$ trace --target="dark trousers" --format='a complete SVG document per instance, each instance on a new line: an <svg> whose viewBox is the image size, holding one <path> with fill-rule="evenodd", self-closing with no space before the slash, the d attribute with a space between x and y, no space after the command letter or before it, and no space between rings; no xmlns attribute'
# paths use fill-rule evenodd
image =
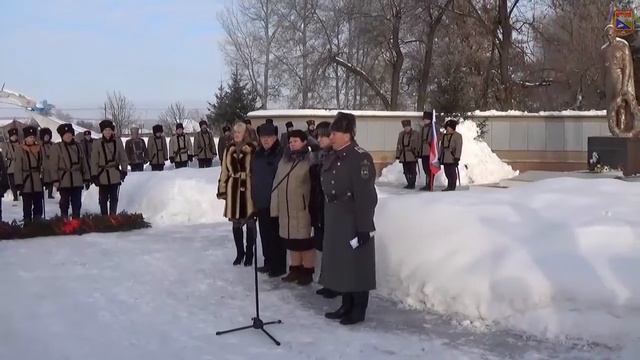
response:
<svg viewBox="0 0 640 360"><path fill-rule="evenodd" d="M188 161L185 161L181 162L175 162L175 169L183 168L188 167Z"/></svg>
<svg viewBox="0 0 640 360"><path fill-rule="evenodd" d="M268 208L258 210L258 220L262 249L264 260L264 265L268 267L271 272L278 273L286 272L286 258L287 254L282 240L279 234L279 223L278 218L270 217L270 211Z"/></svg>
<svg viewBox="0 0 640 360"><path fill-rule="evenodd" d="M138 163L140 164L130 164L131 172L140 172L144 171L144 164L142 163Z"/></svg>
<svg viewBox="0 0 640 360"><path fill-rule="evenodd" d="M256 232L256 222L254 218L246 220L245 222L237 221L232 222L232 230L236 247L238 257L245 256L253 257L253 250L257 235ZM244 242L244 236L243 227L246 227L246 248Z"/></svg>
<svg viewBox="0 0 640 360"><path fill-rule="evenodd" d="M82 191L82 187L74 187L72 188L63 188L59 189L60 197L59 205L62 217L68 218L69 209L70 205L72 209L72 218L79 218L80 216L81 209Z"/></svg>
<svg viewBox="0 0 640 360"><path fill-rule="evenodd" d="M15 185L15 179L14 174L8 174L8 178L11 192L12 192L13 197L13 201L18 201L18 193L17 189Z"/></svg>
<svg viewBox="0 0 640 360"><path fill-rule="evenodd" d="M22 193L23 209L23 221L26 223L36 220L40 220L43 216L43 212L44 192L38 192L34 193Z"/></svg>
<svg viewBox="0 0 640 360"><path fill-rule="evenodd" d="M117 214L119 191L119 185L106 185L102 186L99 186L99 203L102 215L113 215Z"/></svg>
<svg viewBox="0 0 640 360"><path fill-rule="evenodd" d="M198 159L199 168L211 168L213 165L213 159Z"/></svg>
<svg viewBox="0 0 640 360"><path fill-rule="evenodd" d="M405 176L408 186L412 187L415 186L417 175L417 161L415 162L404 162L402 163L403 167L403 172Z"/></svg>
<svg viewBox="0 0 640 360"><path fill-rule="evenodd" d="M427 157L422 157L421 160L421 164L423 168L423 170L425 174L426 179L425 183L425 187L431 191L433 190L433 184L430 183L431 179L431 174L430 159L427 155Z"/></svg>
<svg viewBox="0 0 640 360"><path fill-rule="evenodd" d="M450 190L454 190L456 189L457 181L457 165L455 164L444 164L444 169L445 175L448 181L447 189Z"/></svg>
<svg viewBox="0 0 640 360"><path fill-rule="evenodd" d="M164 169L164 164L155 164L157 165L152 164L151 167L152 171L163 171Z"/></svg>

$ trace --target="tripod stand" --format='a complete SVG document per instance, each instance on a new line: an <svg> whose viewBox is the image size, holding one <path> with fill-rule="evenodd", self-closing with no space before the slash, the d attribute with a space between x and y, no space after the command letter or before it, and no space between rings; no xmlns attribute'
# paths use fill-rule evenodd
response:
<svg viewBox="0 0 640 360"><path fill-rule="evenodd" d="M280 320L265 322L260 318L259 305L258 275L257 268L257 260L258 256L257 247L257 241L254 241L254 262L253 266L254 272L255 300L256 312L256 316L252 318L252 324L250 325L232 329L223 331L216 332L216 335L222 335L230 333L249 329L253 329L260 330L270 338L278 347L282 344L272 336L265 328L265 326L273 324L280 324L283 322Z"/></svg>

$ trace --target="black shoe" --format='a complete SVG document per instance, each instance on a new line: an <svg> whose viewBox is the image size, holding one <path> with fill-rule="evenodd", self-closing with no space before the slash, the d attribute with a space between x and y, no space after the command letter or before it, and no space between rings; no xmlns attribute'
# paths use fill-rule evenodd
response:
<svg viewBox="0 0 640 360"><path fill-rule="evenodd" d="M353 299L352 294L346 293L342 295L342 303L339 309L333 312L325 313L325 318L334 320L341 319L345 318L352 310L353 306Z"/></svg>
<svg viewBox="0 0 640 360"><path fill-rule="evenodd" d="M318 295L324 296L328 291L331 291L328 289L323 287L323 288L320 289L315 292Z"/></svg>
<svg viewBox="0 0 640 360"><path fill-rule="evenodd" d="M422 187L418 190L423 191L429 191L429 189L428 185L426 185Z"/></svg>
<svg viewBox="0 0 640 360"><path fill-rule="evenodd" d="M407 185L402 188L404 189L409 189L410 187L410 185Z"/></svg>
<svg viewBox="0 0 640 360"><path fill-rule="evenodd" d="M238 254L233 263L234 266L240 265L242 263L244 258L244 254Z"/></svg>
<svg viewBox="0 0 640 360"><path fill-rule="evenodd" d="M358 307L354 307L354 309L347 315L340 320L340 324L345 325L353 325L364 321L365 319L364 311L359 309Z"/></svg>
<svg viewBox="0 0 640 360"><path fill-rule="evenodd" d="M266 266L258 267L257 270L260 274L261 273L265 274L270 272L270 267L265 265Z"/></svg>
<svg viewBox="0 0 640 360"><path fill-rule="evenodd" d="M408 189L415 189L415 185L409 185L405 188Z"/></svg>
<svg viewBox="0 0 640 360"><path fill-rule="evenodd" d="M253 254L249 253L248 252L245 256L244 262L244 266L247 267L249 267L253 265Z"/></svg>
<svg viewBox="0 0 640 360"><path fill-rule="evenodd" d="M353 300L353 306L351 311L345 316L340 320L340 324L345 325L353 325L364 321L367 307L368 307L368 302L369 294L366 290L365 292L357 292L351 294Z"/></svg>
<svg viewBox="0 0 640 360"><path fill-rule="evenodd" d="M327 291L322 296L327 299L331 299L335 298L340 295L342 294L340 292L334 291L330 289L326 289Z"/></svg>

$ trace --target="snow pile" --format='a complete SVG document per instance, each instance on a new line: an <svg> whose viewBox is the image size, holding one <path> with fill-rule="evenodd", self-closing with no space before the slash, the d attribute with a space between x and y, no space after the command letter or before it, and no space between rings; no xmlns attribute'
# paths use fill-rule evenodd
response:
<svg viewBox="0 0 640 360"><path fill-rule="evenodd" d="M475 122L471 121L463 121L458 125L457 130L463 137L463 149L459 167L461 182L464 185L472 185L497 183L502 180L511 178L518 175L518 172L513 170L510 166L502 161L490 148L483 140L476 139L480 132ZM402 165L397 161L385 168L384 168L378 182L382 183L399 184L407 184L403 172ZM446 185L447 181L443 170L436 175L436 185L441 186ZM424 179L424 173L419 173L420 177Z"/></svg>
<svg viewBox="0 0 640 360"><path fill-rule="evenodd" d="M545 111L534 113L513 110L505 111L495 111L497 110L481 111L477 110L471 113L471 116L476 117L599 117L606 116L606 110L574 111L576 110L550 111Z"/></svg>
<svg viewBox="0 0 640 360"><path fill-rule="evenodd" d="M489 189L482 191L417 194L410 196L393 196L382 199L376 211L378 282L380 292L415 308L434 310L441 313L454 314L480 324L496 324L545 337L582 339L620 345L640 342L640 227L637 214L640 204L640 188L637 184L611 180L584 180L562 178L544 181L506 190Z"/></svg>
<svg viewBox="0 0 640 360"><path fill-rule="evenodd" d="M185 225L211 223L227 221L222 215L224 208L224 201L216 199L217 183L220 173L220 167L205 169L193 169L189 168L159 172L145 172L129 173L120 189L120 195L119 210L143 213L146 219L154 225ZM89 191L83 194L83 211L98 211L98 189L93 185Z"/></svg>

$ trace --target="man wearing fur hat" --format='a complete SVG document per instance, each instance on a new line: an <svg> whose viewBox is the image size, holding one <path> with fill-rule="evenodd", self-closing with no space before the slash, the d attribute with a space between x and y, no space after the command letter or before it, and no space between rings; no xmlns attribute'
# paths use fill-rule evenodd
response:
<svg viewBox="0 0 640 360"><path fill-rule="evenodd" d="M119 195L119 187L125 179L127 175L128 162L122 141L115 136L115 126L111 120L102 120L99 125L102 133L102 137L94 141L92 150L91 161L91 168L92 182L99 187L99 203L102 215L113 215L117 214Z"/></svg>
<svg viewBox="0 0 640 360"><path fill-rule="evenodd" d="M218 145L218 154L220 162L221 163L223 162L223 158L226 147L232 142L233 142L233 137L231 133L231 127L228 125L224 125L222 128L222 134L219 138Z"/></svg>
<svg viewBox="0 0 640 360"><path fill-rule="evenodd" d="M209 130L207 120L202 120L199 122L200 130L195 136L194 145L194 154L198 161L199 168L212 168L213 159L217 156L216 145L212 134Z"/></svg>
<svg viewBox="0 0 640 360"><path fill-rule="evenodd" d="M84 160L85 160L87 164L87 168L91 171L91 158L93 143L92 133L90 130L86 130L83 132L83 136L80 141L80 145L84 153Z"/></svg>
<svg viewBox="0 0 640 360"><path fill-rule="evenodd" d="M159 124L155 124L152 128L153 135L148 139L148 150L150 159L150 163L152 171L164 171L165 162L168 161L168 153L169 155L166 139L163 133L164 131L163 126Z"/></svg>
<svg viewBox="0 0 640 360"><path fill-rule="evenodd" d="M419 133L411 128L411 120L402 120L401 122L403 129L398 136L396 154L396 158L402 165L407 184L404 189L414 189L417 177L417 163L420 144Z"/></svg>
<svg viewBox="0 0 640 360"><path fill-rule="evenodd" d="M369 291L375 289L376 285L375 263L374 216L377 200L375 184L376 173L372 156L355 143L356 118L353 114L339 112L331 126L331 139L333 151L324 161L321 176L322 188L326 198L324 213L325 230L323 247L322 270L319 282L326 288L342 293L342 304L338 310L325 314L328 319L340 319L340 324L349 325L364 321L369 297Z"/></svg>
<svg viewBox="0 0 640 360"><path fill-rule="evenodd" d="M144 140L139 136L139 131L140 131L138 127L133 127L130 129L131 137L125 143L125 151L127 155L128 161L132 172L140 172L144 170L144 166L148 161L148 154L147 147Z"/></svg>
<svg viewBox="0 0 640 360"><path fill-rule="evenodd" d="M8 130L9 141L2 144L2 153L4 157L7 170L8 178L13 197L13 201L16 202L18 201L18 193L17 189L15 185L15 164L16 152L20 149L20 145L18 135L18 128L12 128Z"/></svg>
<svg viewBox="0 0 640 360"><path fill-rule="evenodd" d="M58 126L57 131L60 136L62 141L54 145L51 152L50 169L54 176L54 182L60 194L59 206L62 218L68 218L69 214L69 209L71 206L73 218L79 218L81 210L82 194L83 187L88 190L90 186L91 175L84 157L85 156L80 144L75 141L75 132L72 124L66 124Z"/></svg>
<svg viewBox="0 0 640 360"><path fill-rule="evenodd" d="M292 130L293 132L294 127L293 123L291 121L287 121L285 125L286 130L280 137L280 143L286 148L289 142L289 134Z"/></svg>
<svg viewBox="0 0 640 360"><path fill-rule="evenodd" d="M448 181L448 186L442 191L455 191L458 178L458 167L462 151L463 141L462 135L456 131L457 123L455 120L448 120L445 124L445 129L446 131L442 138L440 145L440 162L444 167L444 171Z"/></svg>
<svg viewBox="0 0 640 360"><path fill-rule="evenodd" d="M193 160L193 149L190 137L184 134L184 127L182 123L178 123L176 126L176 133L170 138L170 150L169 161L174 164L176 169L188 167L189 163Z"/></svg>
<svg viewBox="0 0 640 360"><path fill-rule="evenodd" d="M49 199L54 199L53 192L53 179L54 177L50 170L51 150L53 146L52 140L52 131L48 128L41 128L39 132L40 143L41 147L43 166L43 174L42 172L44 186L47 191Z"/></svg>
<svg viewBox="0 0 640 360"><path fill-rule="evenodd" d="M317 134L315 120L311 119L310 119L306 121L307 126L307 130L306 132L308 137L317 140L318 136Z"/></svg>
<svg viewBox="0 0 640 360"><path fill-rule="evenodd" d="M432 112L423 112L422 121L424 122L420 128L420 134L419 157L421 158L421 162L426 179L424 187L420 188L421 191L432 191L432 184L430 184L431 178L430 149L431 144L434 132L432 128L436 124L432 124L433 114Z"/></svg>
<svg viewBox="0 0 640 360"><path fill-rule="evenodd" d="M258 146L259 140L258 141L258 136L256 130L253 128L251 119L245 118L243 122L245 123L249 132L249 134L251 141L255 144L253 145Z"/></svg>
<svg viewBox="0 0 640 360"><path fill-rule="evenodd" d="M23 220L25 224L41 219L43 215L44 190L42 180L42 169L43 165L41 147L37 142L37 129L32 126L23 127L24 143L15 153L15 181L16 187L21 194L23 203Z"/></svg>

